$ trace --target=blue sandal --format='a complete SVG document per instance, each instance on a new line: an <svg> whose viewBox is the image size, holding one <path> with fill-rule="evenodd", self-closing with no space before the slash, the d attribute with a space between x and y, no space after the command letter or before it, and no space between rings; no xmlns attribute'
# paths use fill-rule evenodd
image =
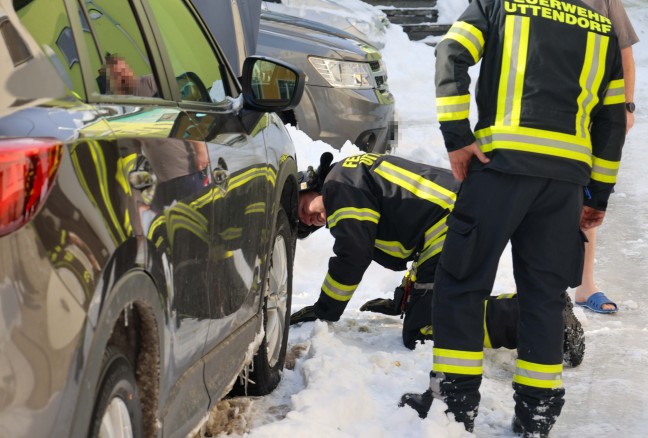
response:
<svg viewBox="0 0 648 438"><path fill-rule="evenodd" d="M618 306L612 301L602 292L596 292L589 297L586 301L582 302L575 302L576 305L586 308L597 313L606 314L616 313L618 310ZM614 309L603 309L603 304L610 304L614 306Z"/></svg>

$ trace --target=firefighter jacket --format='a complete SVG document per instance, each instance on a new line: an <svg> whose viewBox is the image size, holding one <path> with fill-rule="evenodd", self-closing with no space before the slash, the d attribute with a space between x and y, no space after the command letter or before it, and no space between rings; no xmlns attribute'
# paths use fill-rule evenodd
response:
<svg viewBox="0 0 648 438"><path fill-rule="evenodd" d="M437 113L448 152L456 150L475 142L491 160L485 167L503 172L556 179L587 186L591 198L584 201L588 205L603 211L616 180L625 134L625 99L621 58L615 33L609 19L577 0L474 0L437 46L436 77ZM468 68L482 60L476 90L478 118L473 135L469 121L470 93Z"/></svg>
<svg viewBox="0 0 648 438"><path fill-rule="evenodd" d="M335 239L334 250L315 310L319 318L334 321L338 320L372 260L391 270L406 270L407 262L416 258L419 265L436 261L446 235L446 217L453 208L459 183L453 178L450 171L412 162L396 156L373 154L365 154L346 158L334 166L326 178L322 190L328 228Z"/></svg>

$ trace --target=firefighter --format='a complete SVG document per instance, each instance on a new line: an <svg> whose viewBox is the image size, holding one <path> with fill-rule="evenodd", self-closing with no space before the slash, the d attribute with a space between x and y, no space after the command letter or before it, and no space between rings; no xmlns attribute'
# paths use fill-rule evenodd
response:
<svg viewBox="0 0 648 438"><path fill-rule="evenodd" d="M327 224L335 240L334 253L317 302L298 311L291 316L291 324L315 320L338 321L372 260L389 269L397 271L405 270L409 261L413 262L403 284L396 289L394 300L380 298L368 301L359 309L393 315L404 315L402 335L405 346L414 350L417 340L432 339L431 322L432 293L436 266L446 234L446 220L453 207L458 186L450 171L413 162L392 155L366 154L349 157L332 166L332 154L324 153L317 171L309 170L301 173L299 204L299 238ZM485 327L484 346L492 348L515 348L517 342L518 302L515 293L489 297L484 304L483 319ZM573 314L571 304L566 306L565 349L565 362L573 367L581 363L584 352L583 328Z"/></svg>
<svg viewBox="0 0 648 438"><path fill-rule="evenodd" d="M513 380L515 411L512 425L514 432L526 436L546 437L563 409L565 391L562 384L563 292L581 282L584 246L583 230L601 224L618 171L625 134L624 85L620 51L610 21L579 1L541 2L526 0L473 0L436 48L436 73L437 113L454 176L462 182L461 191L447 220L448 232L436 274L433 302L434 358L429 389L422 394L405 394L400 402L417 410L421 416L426 414L434 398L442 399L456 419L472 432L479 405L483 355L483 300L489 295L501 254L510 240L520 311L517 348L518 354ZM469 123L469 67L482 61L476 91L478 114L474 134Z"/></svg>

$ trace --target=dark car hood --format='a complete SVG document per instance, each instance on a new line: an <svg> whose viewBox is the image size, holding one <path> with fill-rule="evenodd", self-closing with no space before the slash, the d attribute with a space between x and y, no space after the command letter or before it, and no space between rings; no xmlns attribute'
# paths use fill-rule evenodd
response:
<svg viewBox="0 0 648 438"><path fill-rule="evenodd" d="M338 29L308 20L282 14L264 12L261 15L259 45L263 45L270 34L283 39L287 38L298 42L302 45L306 44L310 45L309 54L322 56L326 53L335 52L342 58L363 61L380 57L378 50L374 47L348 33ZM291 46L286 44L283 48L291 51Z"/></svg>
<svg viewBox="0 0 648 438"><path fill-rule="evenodd" d="M337 36L341 38L355 40L360 42L363 44L371 44L366 41L350 33L343 30L320 22L294 16L265 10L261 12L261 18L265 21L270 21L283 24L292 25L320 32Z"/></svg>

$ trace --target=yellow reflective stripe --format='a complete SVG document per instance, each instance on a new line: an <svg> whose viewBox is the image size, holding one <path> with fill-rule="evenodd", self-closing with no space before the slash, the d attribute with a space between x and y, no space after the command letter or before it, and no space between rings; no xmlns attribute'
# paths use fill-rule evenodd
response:
<svg viewBox="0 0 648 438"><path fill-rule="evenodd" d="M132 234L132 228L131 223L130 214L128 210L125 210L123 228L128 236Z"/></svg>
<svg viewBox="0 0 648 438"><path fill-rule="evenodd" d="M447 216L444 216L443 218L434 224L425 232L424 237L424 248L430 245L441 236L447 232L447 226L446 224L447 220Z"/></svg>
<svg viewBox="0 0 648 438"><path fill-rule="evenodd" d="M548 365L529 362L517 358L516 364L517 368L513 378L514 382L528 386L549 389L553 389L562 387L562 374L563 364Z"/></svg>
<svg viewBox="0 0 648 438"><path fill-rule="evenodd" d="M488 348L492 348L492 345L488 331L486 317L486 311L488 300L484 300L484 316L483 320L484 330L484 347Z"/></svg>
<svg viewBox="0 0 648 438"><path fill-rule="evenodd" d="M234 256L234 251L229 250L227 251L226 251L221 254L219 254L219 260L223 260L231 258Z"/></svg>
<svg viewBox="0 0 648 438"><path fill-rule="evenodd" d="M521 359L516 359L516 365L519 370L526 370L539 373L554 374L558 374L562 373L563 367L562 363L558 364L540 364L526 361Z"/></svg>
<svg viewBox="0 0 648 438"><path fill-rule="evenodd" d="M483 360L483 351L470 351L454 350L437 348L433 348L433 353L435 357L439 356L440 357L463 359L473 361L479 361Z"/></svg>
<svg viewBox="0 0 648 438"><path fill-rule="evenodd" d="M483 351L474 352L470 351L450 350L447 349L433 348L434 359L433 367L433 371L456 374L471 375L477 375L482 374L483 368Z"/></svg>
<svg viewBox="0 0 648 438"><path fill-rule="evenodd" d="M508 149L554 156L576 160L591 166L591 147L588 139L582 139L573 135L523 127L492 126L475 132L478 144L484 153L490 152L496 149Z"/></svg>
<svg viewBox="0 0 648 438"><path fill-rule="evenodd" d="M461 105L470 103L470 97L469 93L464 95L451 96L437 97L436 102L437 106L444 106Z"/></svg>
<svg viewBox="0 0 648 438"><path fill-rule="evenodd" d="M520 122L521 105L527 55L530 24L530 18L510 15L506 17L501 72L498 92L496 122L497 125L518 126Z"/></svg>
<svg viewBox="0 0 648 438"><path fill-rule="evenodd" d="M425 249L421 254L417 261L419 266L424 263L432 257L441 252L446 236L446 234L444 234L432 242L430 246Z"/></svg>
<svg viewBox="0 0 648 438"><path fill-rule="evenodd" d="M235 189L247 183L255 178L264 178L274 185L276 178L276 172L266 166L262 168L254 168L235 176L231 178L227 186L227 190L230 191ZM197 208L200 208L206 205L206 204L222 198L222 188L216 187L191 202L191 205Z"/></svg>
<svg viewBox="0 0 648 438"><path fill-rule="evenodd" d="M169 210L171 215L177 216L183 214L188 217L195 222L196 222L199 227L206 232L208 228L208 220L199 212L190 206L182 202L178 202Z"/></svg>
<svg viewBox="0 0 648 438"><path fill-rule="evenodd" d="M455 40L463 46L471 55L475 63L478 62L482 55L485 42L482 32L477 28L468 23L457 21L452 26L442 39L442 40L449 39Z"/></svg>
<svg viewBox="0 0 648 438"><path fill-rule="evenodd" d="M265 212L265 202L257 202L246 206L244 214L263 213Z"/></svg>
<svg viewBox="0 0 648 438"><path fill-rule="evenodd" d="M169 244L173 247L176 233L183 229L189 232L207 244L209 244L207 228L206 227L206 219L197 212L184 205L185 209L176 208L184 204L178 203L172 209L168 209L165 213L167 216L167 233L169 237Z"/></svg>
<svg viewBox="0 0 648 438"><path fill-rule="evenodd" d="M166 222L166 217L163 215L161 215L154 219L149 228L147 235L148 239L152 239L157 228Z"/></svg>
<svg viewBox="0 0 648 438"><path fill-rule="evenodd" d="M376 239L374 245L378 249L394 257L404 259L410 256L414 252L414 248L412 249L406 249L400 242L396 241L388 241Z"/></svg>
<svg viewBox="0 0 648 438"><path fill-rule="evenodd" d="M154 245L158 248L164 243L164 239L165 240L163 236L159 236L157 240L155 241Z"/></svg>
<svg viewBox="0 0 648 438"><path fill-rule="evenodd" d="M137 154L133 153L125 157L119 158L117 161L117 168L116 181L128 195L131 195L131 187L129 182L127 181L128 175L135 165L137 157Z"/></svg>
<svg viewBox="0 0 648 438"><path fill-rule="evenodd" d="M381 214L374 210L367 208L359 208L346 207L337 210L331 215L327 217L327 221L329 228L333 228L340 221L346 219L353 219L361 221L368 221L378 224Z"/></svg>
<svg viewBox="0 0 648 438"><path fill-rule="evenodd" d="M267 168L254 168L240 174L236 176L231 178L228 185L228 190L230 190L241 186L247 183L253 179L259 177L264 177L269 180L272 180L272 176Z"/></svg>
<svg viewBox="0 0 648 438"><path fill-rule="evenodd" d="M515 293L504 293L496 296L496 299L508 299L512 298L517 294Z"/></svg>
<svg viewBox="0 0 648 438"><path fill-rule="evenodd" d="M383 178L409 191L418 197L434 203L445 209L451 209L456 199L456 194L449 190L412 172L399 167L389 162L383 161L374 171Z"/></svg>
<svg viewBox="0 0 648 438"><path fill-rule="evenodd" d="M552 381L543 380L539 379L535 379L528 377L522 376L515 374L513 378L513 382L527 386L548 389L555 389L559 388L563 386L562 380Z"/></svg>
<svg viewBox="0 0 648 438"><path fill-rule="evenodd" d="M219 233L219 235L223 240L227 241L239 238L243 235L243 228L239 227L230 227Z"/></svg>
<svg viewBox="0 0 648 438"><path fill-rule="evenodd" d="M605 69L605 62L609 38L592 32L589 32L587 40L585 58L579 81L581 92L577 100L578 106L578 111L575 118L576 124L576 136L583 138L589 138L590 115L592 110L599 102L598 93Z"/></svg>
<svg viewBox="0 0 648 438"><path fill-rule="evenodd" d="M622 104L625 103L625 86L624 79L610 81L604 97L603 104L604 105Z"/></svg>
<svg viewBox="0 0 648 438"><path fill-rule="evenodd" d="M446 121L467 119L469 117L470 101L470 94L456 96L436 97L437 115L439 121Z"/></svg>
<svg viewBox="0 0 648 438"><path fill-rule="evenodd" d="M89 150L95 165L99 188L103 203L110 220L113 226L109 229L112 235L112 228L119 234L113 237L114 242L117 243L124 241L126 237L123 229L118 218L110 197L108 190L109 185L105 160L102 148L97 141L88 141ZM91 196L91 198L98 208L97 200Z"/></svg>
<svg viewBox="0 0 648 438"><path fill-rule="evenodd" d="M358 285L345 285L336 281L335 281L328 272L322 285L322 289L325 293L327 295L333 299L339 301L349 301L351 298Z"/></svg>
<svg viewBox="0 0 648 438"><path fill-rule="evenodd" d="M616 183L616 181L620 165L620 161L611 161L598 158L594 155L593 160L591 179L594 180L606 183Z"/></svg>
<svg viewBox="0 0 648 438"><path fill-rule="evenodd" d="M193 235L197 237L205 243L208 244L208 239L205 233L199 228L195 222L191 221L191 219L181 215L174 217L170 218L167 223L167 228L171 247L174 245L174 240L176 233L183 229L189 232Z"/></svg>
<svg viewBox="0 0 648 438"><path fill-rule="evenodd" d="M223 196L223 189L219 187L215 187L204 194L198 198L190 202L191 206L197 209L199 209L210 203L222 198Z"/></svg>

